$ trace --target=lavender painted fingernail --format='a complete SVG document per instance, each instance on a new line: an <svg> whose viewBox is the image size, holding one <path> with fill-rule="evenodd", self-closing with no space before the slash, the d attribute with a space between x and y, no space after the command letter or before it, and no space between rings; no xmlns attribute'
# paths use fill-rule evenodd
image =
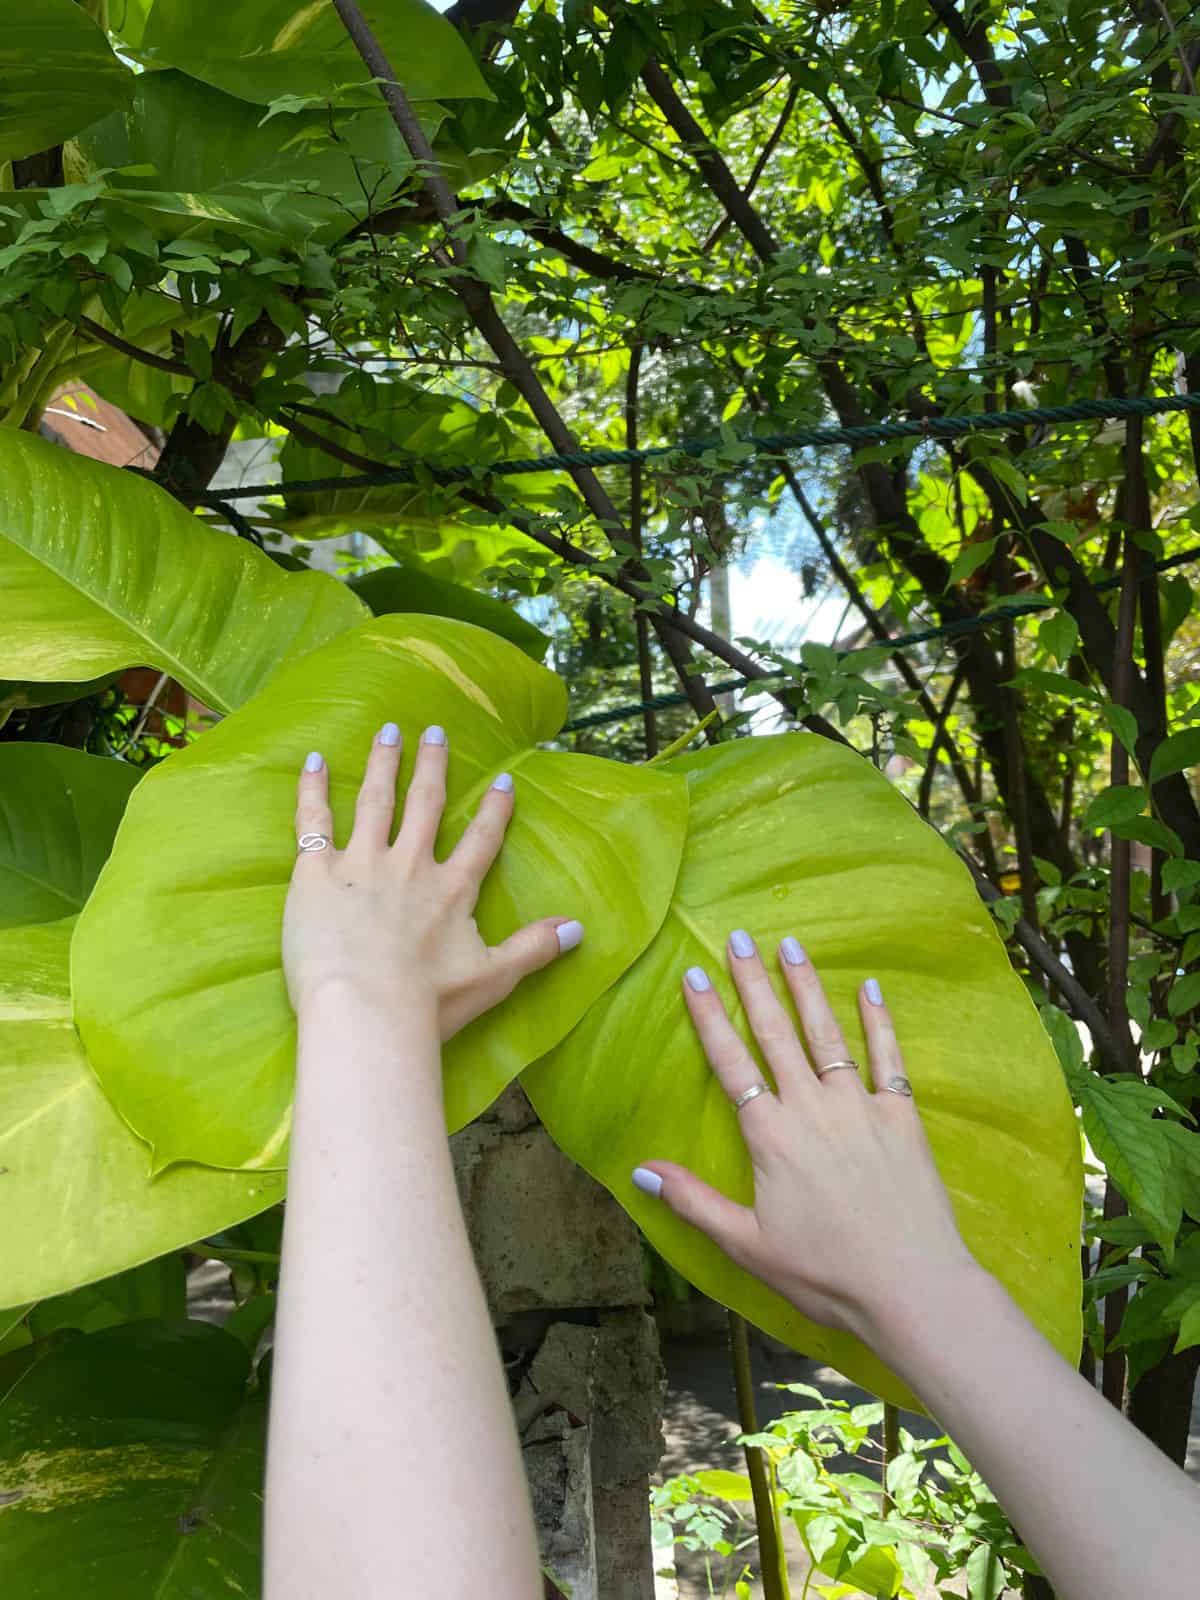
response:
<svg viewBox="0 0 1200 1600"><path fill-rule="evenodd" d="M864 990L867 1000L874 1005L883 1005L883 998L879 982L874 978L870 978L865 981Z"/></svg>
<svg viewBox="0 0 1200 1600"><path fill-rule="evenodd" d="M736 930L730 936L730 946L734 954L740 958L746 958L754 956L756 952L755 942L749 933L743 930Z"/></svg>
<svg viewBox="0 0 1200 1600"><path fill-rule="evenodd" d="M433 725L426 729L422 737L422 742L427 745L444 746L447 742L447 737L444 729L438 725Z"/></svg>
<svg viewBox="0 0 1200 1600"><path fill-rule="evenodd" d="M514 788L514 781L511 774L505 772L498 775L491 785L490 788L506 793L512 793Z"/></svg>
<svg viewBox="0 0 1200 1600"><path fill-rule="evenodd" d="M704 970L698 966L687 969L685 979L689 987L693 992L702 993L707 992L711 987L710 980Z"/></svg>
<svg viewBox="0 0 1200 1600"><path fill-rule="evenodd" d="M647 1168L637 1167L632 1171L632 1180L635 1186L641 1190L657 1198L661 1193L663 1181L660 1175Z"/></svg>
<svg viewBox="0 0 1200 1600"><path fill-rule="evenodd" d="M320 752L314 751L309 754L306 758L303 771L311 773L319 771L323 767L324 763L323 757Z"/></svg>
<svg viewBox="0 0 1200 1600"><path fill-rule="evenodd" d="M790 965L794 966L804 964L807 959L806 952L796 939L790 935L781 940L780 950L784 960Z"/></svg>
<svg viewBox="0 0 1200 1600"><path fill-rule="evenodd" d="M378 735L378 744L393 748L399 745L401 737L400 727L393 722L389 721L384 724Z"/></svg>
<svg viewBox="0 0 1200 1600"><path fill-rule="evenodd" d="M575 948L581 943L584 933L583 925L578 920L570 920L559 925L556 929L556 935L561 953Z"/></svg>

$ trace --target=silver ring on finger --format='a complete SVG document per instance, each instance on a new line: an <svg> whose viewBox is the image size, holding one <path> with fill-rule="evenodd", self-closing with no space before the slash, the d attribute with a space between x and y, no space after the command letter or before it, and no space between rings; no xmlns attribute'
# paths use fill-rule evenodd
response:
<svg viewBox="0 0 1200 1600"><path fill-rule="evenodd" d="M902 1075L894 1075L885 1086L886 1091L895 1093L905 1097L912 1098L914 1093L908 1079Z"/></svg>
<svg viewBox="0 0 1200 1600"><path fill-rule="evenodd" d="M845 1059L832 1062L816 1069L816 1076L820 1079L824 1074L841 1069L852 1069L859 1072L859 1063L851 1059Z"/></svg>
<svg viewBox="0 0 1200 1600"><path fill-rule="evenodd" d="M745 1091L733 1101L735 1110L739 1110L751 1100L762 1094L767 1094L771 1092L766 1084L760 1080Z"/></svg>
<svg viewBox="0 0 1200 1600"><path fill-rule="evenodd" d="M316 832L309 832L300 836L297 847L298 852L306 853L323 850L330 847L332 841L326 835Z"/></svg>

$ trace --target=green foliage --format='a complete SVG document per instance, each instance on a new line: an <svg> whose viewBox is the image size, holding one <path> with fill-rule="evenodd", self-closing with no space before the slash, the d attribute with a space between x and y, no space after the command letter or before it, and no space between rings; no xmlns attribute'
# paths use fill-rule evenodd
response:
<svg viewBox="0 0 1200 1600"><path fill-rule="evenodd" d="M767 1454L778 1512L793 1519L813 1565L817 1591L825 1596L862 1595L913 1600L938 1585L966 1576L969 1595L992 1600L1040 1568L1013 1532L995 1498L949 1437L921 1440L900 1428L900 1451L886 1463L886 1501L879 1481L859 1471L830 1468L830 1458L841 1452L854 1457L882 1453L873 1431L884 1413L878 1402L854 1406L803 1383L778 1386L814 1400L810 1409L785 1413L759 1434L739 1436ZM713 1470L672 1478L651 1492L653 1538L657 1549L675 1545L732 1554L753 1495L745 1474Z"/></svg>
<svg viewBox="0 0 1200 1600"><path fill-rule="evenodd" d="M792 1346L812 1352L888 1399L913 1406L909 1392L854 1337L812 1324L698 1231L628 1185L628 1170L649 1157L678 1161L729 1196L748 1204L754 1191L751 1164L733 1109L704 1057L678 993L682 972L695 963L705 967L750 1042L726 969L725 944L732 927L748 927L769 959L782 936L798 932L819 967L853 1055L866 1060L855 994L865 976L877 975L891 1003L929 1140L967 1243L1068 1359L1075 1360L1080 1341L1078 1243L1081 1174L1077 1131L1066 1089L1043 1031L961 866L883 778L856 754L810 734L735 742L673 760L665 770L687 776L690 798L687 847L667 919L643 955L554 1052L522 1075L522 1084L556 1143L621 1198L657 1251L691 1282Z"/></svg>
<svg viewBox="0 0 1200 1600"><path fill-rule="evenodd" d="M107 1600L153 1594L166 1600L222 1600L231 1593L255 1594L260 1586L261 1493L266 1417L266 1393L253 1382L250 1357L235 1337L202 1322L152 1321L110 1328L11 1355L0 1381L0 1494L4 1495L3 1562L8 1579L30 1600L56 1600L85 1593Z"/></svg>

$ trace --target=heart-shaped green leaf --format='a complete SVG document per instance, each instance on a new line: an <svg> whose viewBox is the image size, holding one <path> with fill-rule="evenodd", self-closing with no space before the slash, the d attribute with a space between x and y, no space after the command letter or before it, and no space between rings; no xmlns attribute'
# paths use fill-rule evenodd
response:
<svg viewBox="0 0 1200 1600"><path fill-rule="evenodd" d="M25 0L18 6L6 7L0 22L0 76L3 80L3 94L0 98L0 162L35 154L55 145L121 103L134 83L133 74L117 59L100 28L75 0Z"/></svg>
<svg viewBox="0 0 1200 1600"><path fill-rule="evenodd" d="M802 1318L788 1302L732 1263L710 1239L631 1186L630 1169L649 1158L675 1160L741 1203L753 1200L752 1170L734 1110L701 1052L679 991L681 975L693 963L706 967L748 1039L726 964L726 938L738 926L754 933L774 970L776 942L793 933L812 954L854 1055L866 1062L855 992L866 976L876 975L892 1009L920 1113L965 1241L1066 1358L1076 1361L1081 1337L1079 1243L1082 1173L1078 1128L1054 1051L963 866L892 786L856 753L813 735L790 734L723 745L669 763L690 781L690 829L675 896L661 930L639 960L556 1050L523 1074L522 1083L556 1143L616 1195L666 1259L698 1287L789 1344L820 1358L887 1399L910 1406L914 1398L861 1342Z"/></svg>
<svg viewBox="0 0 1200 1600"><path fill-rule="evenodd" d="M0 1161L5 1223L0 1232L0 1302L10 1306L41 1300L112 1275L207 1236L270 1207L283 1196L282 1176L274 1173L242 1174L181 1165L151 1180L149 1151L128 1129L106 1099L90 1069L72 1023L68 978L70 940L75 919L0 931Z"/></svg>
<svg viewBox="0 0 1200 1600"><path fill-rule="evenodd" d="M418 613L457 618L487 629L514 644L537 662L543 658L550 639L511 606L478 591L431 576L419 567L399 564L371 571L349 581L349 587L377 615L400 613Z"/></svg>
<svg viewBox="0 0 1200 1600"><path fill-rule="evenodd" d="M688 799L684 779L600 759L538 751L560 728L567 700L562 682L504 640L463 622L406 615L378 618L285 667L255 700L147 775L131 799L113 852L80 919L72 950L72 985L80 1034L99 1077L120 1113L154 1148L156 1169L184 1159L231 1167L272 1167L285 1162L296 1033L280 962L280 921L295 856L294 815L297 777L306 752L321 749L330 767L336 845L345 846L370 741L385 719L399 722L411 753L424 726L439 722L450 737L449 798L438 850L453 845L489 784L502 769L515 774L516 809L504 850L478 902L477 923L491 944L543 915L578 916L587 927L583 948L529 978L503 1007L478 1019L446 1046L444 1053L446 1117L452 1131L478 1114L523 1067L557 1043L651 940L666 912L682 849ZM412 770L405 754L401 788Z"/></svg>
<svg viewBox="0 0 1200 1600"><path fill-rule="evenodd" d="M11 1592L29 1600L149 1600L217 1600L260 1594L262 1484L267 1410L264 1392L247 1393L251 1358L235 1337L203 1322L140 1322L76 1337L32 1361L26 1351L8 1359L21 1373L6 1372L0 1411L0 1563Z"/></svg>
<svg viewBox="0 0 1200 1600"><path fill-rule="evenodd" d="M86 680L128 665L155 666L168 673L214 710L229 711L250 697L269 679L284 658L312 649L364 618L366 608L338 581L320 572L284 573L260 550L203 524L161 489L139 477L64 451L26 432L8 429L0 465L4 509L0 517L0 582L5 596L5 619L0 642L0 678L36 681Z"/></svg>
<svg viewBox="0 0 1200 1600"><path fill-rule="evenodd" d="M127 799L142 773L122 761L94 757L73 749L44 743L0 743L0 927L55 921L79 912L109 851Z"/></svg>
<svg viewBox="0 0 1200 1600"><path fill-rule="evenodd" d="M333 4L306 0L242 0L222 15L222 26L214 29L211 9L201 0L157 0L145 27L140 51L157 66L173 65L230 94L262 105L284 96L311 97L318 103L375 104L379 95ZM363 12L410 100L493 98L461 34L423 0L368 0Z"/></svg>

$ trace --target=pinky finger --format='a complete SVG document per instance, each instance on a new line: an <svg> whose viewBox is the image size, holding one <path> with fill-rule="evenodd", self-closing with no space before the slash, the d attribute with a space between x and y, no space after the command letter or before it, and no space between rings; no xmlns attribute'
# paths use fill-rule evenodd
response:
<svg viewBox="0 0 1200 1600"><path fill-rule="evenodd" d="M907 1084L902 1057L894 1026L877 980L871 978L862 985L859 992L860 1013L870 1056L871 1071L876 1092L883 1093L894 1083ZM909 1098L902 1091L895 1098Z"/></svg>
<svg viewBox="0 0 1200 1600"><path fill-rule="evenodd" d="M329 801L329 775L327 765L319 752L312 752L307 758L298 780L297 801L295 816L295 827L297 842L306 835L323 835L333 842L333 819Z"/></svg>

